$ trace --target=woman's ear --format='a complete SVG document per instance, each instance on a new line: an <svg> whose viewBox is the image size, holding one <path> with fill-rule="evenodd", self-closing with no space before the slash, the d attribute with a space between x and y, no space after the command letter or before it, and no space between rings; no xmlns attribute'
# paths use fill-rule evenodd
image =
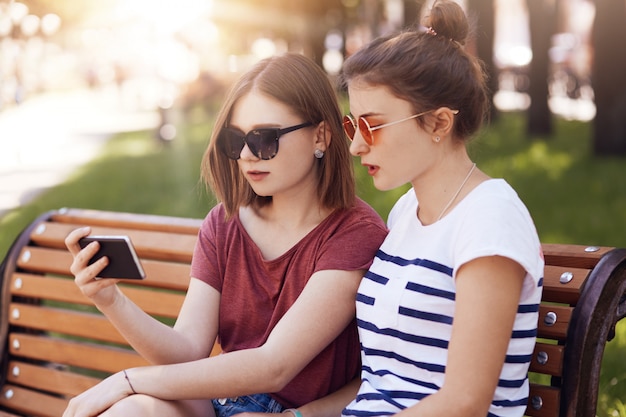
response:
<svg viewBox="0 0 626 417"><path fill-rule="evenodd" d="M435 136L447 136L451 134L453 129L454 121L454 117L459 111L454 111L447 107L442 107L432 112L432 114L433 130L432 134Z"/></svg>
<svg viewBox="0 0 626 417"><path fill-rule="evenodd" d="M331 130L327 126L326 122L322 121L316 126L316 130L315 132L316 136L316 140L315 144L317 149L322 150L320 151L325 152L331 141L332 137Z"/></svg>

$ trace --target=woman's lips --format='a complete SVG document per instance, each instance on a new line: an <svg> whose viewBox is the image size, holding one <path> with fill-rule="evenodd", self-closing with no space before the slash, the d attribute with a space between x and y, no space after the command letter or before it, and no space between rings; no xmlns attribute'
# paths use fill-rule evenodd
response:
<svg viewBox="0 0 626 417"><path fill-rule="evenodd" d="M377 172L379 169L379 167L377 166L365 164L363 164L367 169L368 173L370 176L374 176Z"/></svg>
<svg viewBox="0 0 626 417"><path fill-rule="evenodd" d="M247 176L249 180L254 181L259 181L263 179L269 175L269 172L257 171L247 171Z"/></svg>

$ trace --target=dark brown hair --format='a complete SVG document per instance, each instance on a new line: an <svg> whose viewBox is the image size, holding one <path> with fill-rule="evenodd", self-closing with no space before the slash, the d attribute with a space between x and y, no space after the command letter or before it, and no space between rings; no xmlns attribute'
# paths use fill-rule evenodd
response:
<svg viewBox="0 0 626 417"><path fill-rule="evenodd" d="M340 84L345 90L351 81L357 79L372 85L387 86L394 95L411 103L416 113L432 110L442 107L459 110L459 114L455 118L454 133L457 138L467 139L479 130L488 112L489 104L485 76L481 62L463 48L469 32L469 25L466 15L458 4L449 0L440 0L435 2L426 23L427 30L413 30L385 36L376 39L348 58L344 64L340 78Z"/></svg>
<svg viewBox="0 0 626 417"><path fill-rule="evenodd" d="M232 110L238 100L254 89L279 101L287 106L305 122L310 122L317 125L324 120L326 129L330 129L331 140L322 159L316 159L318 165L318 195L323 206L332 209L343 209L353 205L355 198L355 187L352 160L349 153L349 145L343 134L341 113L337 100L336 93L325 72L313 61L299 54L288 53L262 60L240 78L231 89L217 117L208 148L205 152L202 162L202 178L211 188L216 196L224 205L227 215L231 216L242 206L261 207L271 202L271 197L258 196L253 190L240 172L237 162L227 158L216 146L216 141L222 128L229 125ZM301 156L313 158L313 154Z"/></svg>

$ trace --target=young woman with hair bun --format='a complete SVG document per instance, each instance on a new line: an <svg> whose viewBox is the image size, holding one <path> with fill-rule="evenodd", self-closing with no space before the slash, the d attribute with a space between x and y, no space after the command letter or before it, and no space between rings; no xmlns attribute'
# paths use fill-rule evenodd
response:
<svg viewBox="0 0 626 417"><path fill-rule="evenodd" d="M544 263L540 243L531 216L514 190L502 179L493 179L479 169L468 154L466 144L482 125L489 106L484 73L480 62L463 48L470 29L462 8L455 2L444 0L435 2L423 31L409 31L376 39L346 60L341 79L349 95L351 113L344 118L344 128L352 142L350 152L359 158L379 190L389 190L410 182L412 188L396 202L388 218L389 233L359 288L357 299L357 319L361 344L362 368L361 384L356 397L343 411L345 417L359 417L398 414L409 416L522 416L526 409L529 387L527 374L535 342Z"/></svg>

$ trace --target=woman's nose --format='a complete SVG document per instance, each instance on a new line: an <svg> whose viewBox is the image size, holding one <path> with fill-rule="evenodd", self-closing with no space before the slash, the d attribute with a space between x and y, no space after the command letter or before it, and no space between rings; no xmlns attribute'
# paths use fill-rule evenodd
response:
<svg viewBox="0 0 626 417"><path fill-rule="evenodd" d="M359 156L365 153L369 150L369 147L363 138L360 132L357 130L354 135L353 139L350 143L349 152L354 156Z"/></svg>
<svg viewBox="0 0 626 417"><path fill-rule="evenodd" d="M250 149L247 143L244 143L244 145L240 153L240 159L249 160L255 160L259 159Z"/></svg>

